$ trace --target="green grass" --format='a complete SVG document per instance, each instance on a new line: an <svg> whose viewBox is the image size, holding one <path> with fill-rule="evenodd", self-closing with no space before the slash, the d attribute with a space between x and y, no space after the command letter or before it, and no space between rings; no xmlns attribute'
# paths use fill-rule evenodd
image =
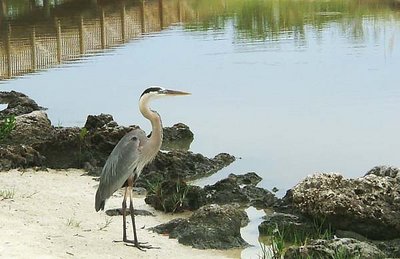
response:
<svg viewBox="0 0 400 259"><path fill-rule="evenodd" d="M13 199L15 194L15 189L13 188L14 189L10 189L0 190L0 199Z"/></svg>
<svg viewBox="0 0 400 259"><path fill-rule="evenodd" d="M324 219L313 220L313 230L309 232L304 231L306 230L296 231L290 228L286 229L277 225L268 232L267 237L267 244L270 245L270 250L265 247L261 246L261 250L262 254L258 257L263 258L282 258L284 255L287 248L292 245L297 246L305 246L310 240L315 239L324 239L328 240L333 238L333 233L332 229L328 223L327 225ZM334 259L349 258L346 250L344 251L341 250L336 252Z"/></svg>
<svg viewBox="0 0 400 259"><path fill-rule="evenodd" d="M11 132L15 127L16 121L15 116L12 115L7 117L0 123L0 141L5 139L9 136Z"/></svg>
<svg viewBox="0 0 400 259"><path fill-rule="evenodd" d="M166 181L162 181L164 182L158 181L153 183L147 182L148 195L152 195L155 197L153 206L157 209L161 207L164 212L170 212L174 213L177 212L181 212L186 207L188 202L187 195L189 190L189 186L185 184L185 182L176 179L176 182Z"/></svg>
<svg viewBox="0 0 400 259"><path fill-rule="evenodd" d="M189 189L190 188L186 185L184 185L182 186L180 181L179 180L176 184L176 193L173 194L172 199L173 204L174 204L172 213L173 213L182 208L185 202L187 193L188 193Z"/></svg>
<svg viewBox="0 0 400 259"><path fill-rule="evenodd" d="M66 224L68 227L79 228L81 223L82 222L75 220L77 219L71 218L69 218L66 223Z"/></svg>
<svg viewBox="0 0 400 259"><path fill-rule="evenodd" d="M340 248L336 250L334 256L333 254L333 259L358 259L362 258L358 255L354 256L343 247L340 247Z"/></svg>
<svg viewBox="0 0 400 259"><path fill-rule="evenodd" d="M84 127L82 128L81 129L79 134L79 138L81 142L82 140L82 143L85 139L88 133L88 130Z"/></svg>
<svg viewBox="0 0 400 259"><path fill-rule="evenodd" d="M258 258L261 259L267 259L272 258L271 253L271 252L268 247L267 245L260 241L259 243L261 251L261 254L258 255Z"/></svg>

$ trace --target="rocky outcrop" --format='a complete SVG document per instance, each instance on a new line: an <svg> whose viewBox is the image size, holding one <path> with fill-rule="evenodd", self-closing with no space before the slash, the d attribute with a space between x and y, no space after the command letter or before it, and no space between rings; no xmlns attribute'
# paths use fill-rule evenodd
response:
<svg viewBox="0 0 400 259"><path fill-rule="evenodd" d="M222 206L213 204L204 206L195 212L193 214L190 218L186 219L179 218L153 228L154 231L160 234L168 234L170 238L177 238L179 243L201 249L219 249L242 248L248 246L247 242L241 237L240 228L248 223L248 218L245 212L232 205L224 205Z"/></svg>
<svg viewBox="0 0 400 259"><path fill-rule="evenodd" d="M264 219L265 219L258 227L259 233L262 235L272 236L278 231L280 232L280 236L284 241L291 242L303 242L307 239L318 238L329 232L325 232L325 226L320 222L314 222L304 217L290 214L280 213L273 213L265 216Z"/></svg>
<svg viewBox="0 0 400 259"><path fill-rule="evenodd" d="M217 204L222 205L235 203L239 204L243 207L253 206L259 208L265 208L272 207L277 200L274 194L262 188L254 186L255 181L248 181L249 185L242 186L238 183L243 183L242 179L246 178L250 175L247 174L243 176L237 175L229 177L219 181L213 185L208 185L203 188L197 186L187 185L181 178L177 178L166 180L154 185L150 185L149 192L145 200L147 204L152 205L155 209L170 212L177 212L187 210L194 210L206 204ZM252 178L260 178L257 174L252 173Z"/></svg>
<svg viewBox="0 0 400 259"><path fill-rule="evenodd" d="M0 92L0 102L9 104L7 108L0 112L0 117L15 116L15 126L0 139L1 156L0 161L0 170L6 170L17 167L36 166L42 166L54 168L84 168L94 175L99 175L104 164L114 147L125 134L138 126L121 127L114 121L112 116L107 114L89 115L84 127L54 127L41 107L23 93L13 92ZM210 159L198 154L186 151L193 139L193 134L187 126L179 122L172 127L164 127L164 140L166 149L177 149L166 153L160 152L152 164L148 165L143 171L137 185L143 187L170 179L192 179L202 177L214 173L233 162L235 158L228 154L222 153Z"/></svg>
<svg viewBox="0 0 400 259"><path fill-rule="evenodd" d="M241 175L231 174L230 173L228 177L233 179L238 185L249 185L256 186L262 179L261 177L254 172L248 172L248 173Z"/></svg>
<svg viewBox="0 0 400 259"><path fill-rule="evenodd" d="M166 212L181 212L187 210L196 210L205 204L205 197L204 192L201 187L191 185L187 185L184 181L180 180L166 180L161 183L150 185L148 188L148 194L145 199L145 202L153 207L157 210L160 210Z"/></svg>
<svg viewBox="0 0 400 259"><path fill-rule="evenodd" d="M109 127L113 128L118 126L116 122L114 120L112 115L101 113L103 114L97 115L88 115L86 122L84 126L85 129L91 132L93 132L104 127Z"/></svg>
<svg viewBox="0 0 400 259"><path fill-rule="evenodd" d="M277 200L274 194L267 190L259 187L254 186L251 182L247 185L241 187L240 183L244 183L239 179L243 179L243 177L233 176L231 175L227 178L219 181L213 185L208 185L204 187L204 191L206 196L206 203L209 204L211 203L222 204L238 203L244 206L253 206L259 208L264 208L271 207Z"/></svg>
<svg viewBox="0 0 400 259"><path fill-rule="evenodd" d="M6 143L29 145L40 143L47 142L53 137L55 133L55 129L51 125L51 123L44 111L38 110L39 111L34 111L27 114L20 115L15 117L15 126L14 128L6 139Z"/></svg>
<svg viewBox="0 0 400 259"><path fill-rule="evenodd" d="M293 246L288 248L285 253L284 258L290 259L291 258L358 258L373 259L386 258L385 254L381 251L375 246L371 244L353 239L345 238L340 239L324 240L321 239L317 240L311 240L307 245L301 246Z"/></svg>
<svg viewBox="0 0 400 259"><path fill-rule="evenodd" d="M193 142L194 136L188 126L182 123L178 123L170 127L165 127L164 130L163 141L161 149L170 151L173 150L189 150L190 148L191 143Z"/></svg>
<svg viewBox="0 0 400 259"><path fill-rule="evenodd" d="M394 178L400 180L400 168L398 168L390 166L376 166L366 173L365 176L370 175L374 175L383 177L387 177Z"/></svg>
<svg viewBox="0 0 400 259"><path fill-rule="evenodd" d="M20 167L32 167L41 166L45 164L45 158L38 152L30 146L18 145L14 145L12 146L0 146L0 170L9 170L13 168Z"/></svg>
<svg viewBox="0 0 400 259"><path fill-rule="evenodd" d="M232 163L235 159L235 157L225 153L219 154L213 158L207 158L200 154L196 154L189 151L171 151L167 153L159 152L155 160L145 168L137 182L137 186L147 187L148 183L160 183L165 180L174 179L194 179L210 175L218 171L224 167Z"/></svg>
<svg viewBox="0 0 400 259"><path fill-rule="evenodd" d="M356 179L346 179L341 175L332 173L328 174L316 174L307 178L288 191L284 199L284 204L291 207L296 211L311 218L324 219L336 229L353 231L370 239L382 240L400 238L400 181L398 171L391 168L384 168L375 168L364 176Z"/></svg>
<svg viewBox="0 0 400 259"><path fill-rule="evenodd" d="M53 168L84 168L89 169L91 174L95 175L99 175L102 167L114 147L123 136L129 131L138 127L136 126L124 127L119 125L113 120L111 115L102 114L98 116L89 115L84 128L74 127L62 128L64 127L52 127L44 111L36 111L31 113L22 115L16 117L16 125L9 138L2 144L5 146L10 143L15 144L22 144L31 148L39 153L44 159L40 161L41 165ZM211 159L205 157L200 154L195 154L188 151L171 151L167 153L160 152L153 163L147 166L143 171L140 179L136 185L147 187L148 182L153 183L159 182L171 178L180 178L185 179L202 177L216 172L234 161L234 157L228 154L220 154ZM12 167L25 166L27 163L19 164L20 159L5 161L3 162L8 165L0 168L1 169L8 169ZM178 139L178 129L175 131L169 128L169 131L175 132L173 139ZM185 128L182 124L178 124L178 128ZM14 156L9 155L7 159L13 159ZM15 149L9 149L8 153L12 152ZM36 163L31 165L38 166Z"/></svg>
<svg viewBox="0 0 400 259"><path fill-rule="evenodd" d="M384 241L373 241L374 244L382 251L386 254L388 258L400 258L400 238L398 239L396 239Z"/></svg>
<svg viewBox="0 0 400 259"><path fill-rule="evenodd" d="M8 104L7 108L5 109L0 111L0 120L2 120L8 116L19 116L19 115L31 113L33 111L43 110L44 108L39 106L36 102L24 94L18 92L12 91L10 92L0 92L0 103L3 104Z"/></svg>
<svg viewBox="0 0 400 259"><path fill-rule="evenodd" d="M33 147L42 155L46 158L45 163L47 167L60 169L71 168L82 168L82 164L90 157L86 151L89 147L80 137L81 128L76 127L70 127L68 128L55 128L52 138L46 141L39 143L34 144Z"/></svg>

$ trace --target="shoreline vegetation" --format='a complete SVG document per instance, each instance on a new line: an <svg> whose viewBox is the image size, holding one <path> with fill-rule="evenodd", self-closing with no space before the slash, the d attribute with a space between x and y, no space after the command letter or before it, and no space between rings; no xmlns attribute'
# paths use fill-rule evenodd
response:
<svg viewBox="0 0 400 259"><path fill-rule="evenodd" d="M98 176L102 166L114 146L123 135L136 126L124 127L117 124L109 114L89 115L84 127L53 127L44 109L26 95L13 91L0 93L0 103L6 103L8 107L0 112L0 213L1 223L0 256L10 257L39 256L71 257L127 257L137 254L146 258L165 256L172 258L239 258L241 250L249 246L239 230L250 222L245 210L251 206L265 211L264 221L258 226L260 237L258 258L400 258L400 169L388 166L378 166L356 179L347 179L337 173L319 173L308 176L287 192L283 198L277 198L273 192L257 186L262 179L254 172L238 175L231 174L226 178L204 187L191 185L190 180L210 175L235 161L235 157L226 153L217 154L213 159L189 151L194 135L187 126L181 123L165 129L164 152L160 152L154 162L145 169L134 191L139 225L139 238L161 248L143 253L111 241L120 239L120 191L111 198L105 214L94 212L93 201Z"/></svg>

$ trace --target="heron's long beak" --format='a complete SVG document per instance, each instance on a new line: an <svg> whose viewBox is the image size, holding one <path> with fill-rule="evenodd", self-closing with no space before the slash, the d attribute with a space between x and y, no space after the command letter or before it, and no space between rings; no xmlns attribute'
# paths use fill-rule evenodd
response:
<svg viewBox="0 0 400 259"><path fill-rule="evenodd" d="M166 89L165 91L164 89L164 94L172 96L185 95L191 95L191 93L181 91L173 90Z"/></svg>

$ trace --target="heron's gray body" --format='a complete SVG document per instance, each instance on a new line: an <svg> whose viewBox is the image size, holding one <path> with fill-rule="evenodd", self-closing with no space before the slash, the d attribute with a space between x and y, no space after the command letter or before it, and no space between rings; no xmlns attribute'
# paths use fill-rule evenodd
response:
<svg viewBox="0 0 400 259"><path fill-rule="evenodd" d="M144 131L139 128L129 132L120 140L111 153L106 162L102 170L99 187L96 193L95 206L96 212L104 208L105 200L109 198L113 193L123 186L124 183L132 174L134 179L137 179L145 165L152 161L156 156L159 149L151 152L145 148L145 144L149 141Z"/></svg>
<svg viewBox="0 0 400 259"><path fill-rule="evenodd" d="M154 247L145 245L139 243L137 238L135 221L132 194L132 188L136 180L139 176L143 168L155 158L161 147L163 134L161 119L157 112L153 111L149 108L149 102L153 99L165 96L189 95L189 93L173 90L164 89L160 87L150 87L143 92L139 99L139 109L143 116L151 122L152 128L151 136L147 137L144 131L139 128L133 130L129 132L117 143L107 160L102 170L99 186L95 196L95 207L96 211L103 210L105 205L105 201L127 181L124 197L122 204L123 228L123 242L133 243L135 247L142 249L146 248L149 249ZM131 217L134 237L133 241L127 239L126 230L126 200L129 195L130 203L129 209Z"/></svg>

